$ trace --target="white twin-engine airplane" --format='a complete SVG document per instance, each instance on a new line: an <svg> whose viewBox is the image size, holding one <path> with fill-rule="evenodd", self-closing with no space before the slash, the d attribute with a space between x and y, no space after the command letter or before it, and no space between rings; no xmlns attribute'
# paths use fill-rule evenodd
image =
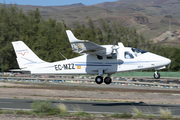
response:
<svg viewBox="0 0 180 120"><path fill-rule="evenodd" d="M61 61L49 63L42 60L27 46L22 41L18 41L12 42L17 57L17 61L19 65L20 69L18 69L19 70L23 72L24 71L29 71L31 75L32 74L89 74L93 75L97 74L98 75L95 79L95 82L98 84L104 83L109 84L112 82L111 75L117 72L133 71L137 70L150 69L154 68L155 70L154 78L159 79L160 75L157 71L157 70L165 68L165 66L171 63L171 60L167 58L158 55L142 50L136 48L126 47L120 42L118 45L98 45L94 43L87 40L80 40L76 38L70 30L66 30L67 35L68 37L73 51L77 53L83 54L83 55L75 58L63 60ZM107 74L107 76L103 79L103 74Z"/></svg>

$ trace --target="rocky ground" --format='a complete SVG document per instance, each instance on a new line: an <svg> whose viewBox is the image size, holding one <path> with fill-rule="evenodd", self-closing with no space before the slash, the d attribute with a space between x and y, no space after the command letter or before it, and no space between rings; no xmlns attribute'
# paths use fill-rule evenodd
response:
<svg viewBox="0 0 180 120"><path fill-rule="evenodd" d="M49 117L40 117L27 115L23 115L9 114L0 114L0 120L135 120L133 119L124 119L120 118L122 119L114 118L103 118L101 117L97 118L93 118L77 117L51 117L53 116ZM139 120L146 120L144 119L138 118L140 119L136 119ZM156 120L158 119L153 119Z"/></svg>
<svg viewBox="0 0 180 120"><path fill-rule="evenodd" d="M0 82L0 98L11 98L32 99L45 99L66 100L105 100L110 101L131 102L143 102L147 103L174 104L179 104L180 96L180 90L175 90L177 89L171 90L156 90L156 88L152 90L147 88L143 89L128 89L127 85L127 89L117 88L103 88L87 86L85 87L71 86L67 86L61 85L57 86L49 85L51 86L43 85L30 85L22 84L4 83Z"/></svg>
<svg viewBox="0 0 180 120"><path fill-rule="evenodd" d="M102 88L91 85L85 87L76 85L72 86L62 85L61 84L57 85L35 85L29 84L31 85L25 84L20 84L8 83L0 82L0 98L8 98L35 99L45 99L66 100L91 100L89 101L98 100L116 101L123 102L143 102L147 103L174 104L179 104L180 96L180 90L175 90L177 89L171 90L165 90L147 89L149 88L141 89L128 89L127 85L127 89L121 88L104 87ZM12 117L8 118L9 115L1 114L3 115L0 115L1 120L7 118L7 120L12 119L13 119L13 114ZM60 119L58 118L49 118L52 119ZM28 116L27 120L31 119ZM35 120L38 118L32 118ZM15 118L18 116L14 116ZM22 119L25 120L27 119Z"/></svg>

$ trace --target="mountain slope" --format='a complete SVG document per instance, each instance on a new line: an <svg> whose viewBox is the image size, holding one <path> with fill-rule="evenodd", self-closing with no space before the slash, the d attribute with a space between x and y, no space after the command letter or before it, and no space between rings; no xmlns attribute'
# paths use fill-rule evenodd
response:
<svg viewBox="0 0 180 120"><path fill-rule="evenodd" d="M99 20L97 19L102 18L107 19L110 21L115 20L121 22L126 26L129 27L135 27L139 33L144 35L147 40L152 40L158 36L159 36L169 30L169 24L167 15L171 15L172 19L171 17L172 22L171 29L172 32L177 31L180 29L178 23L179 25L180 21L180 0L118 0L120 1L112 2L107 2L89 6L86 6L80 3L78 4L69 5L65 6L27 6L17 5L17 7L21 8L25 12L29 10L34 10L38 7L41 14L43 18L48 20L49 18L56 19L57 22L64 20L67 24L71 25L75 22L87 23L86 22L86 18L87 16L91 18L97 25L99 24ZM165 42L161 39L161 43ZM175 21L177 24L174 24ZM177 41L177 39L174 40Z"/></svg>

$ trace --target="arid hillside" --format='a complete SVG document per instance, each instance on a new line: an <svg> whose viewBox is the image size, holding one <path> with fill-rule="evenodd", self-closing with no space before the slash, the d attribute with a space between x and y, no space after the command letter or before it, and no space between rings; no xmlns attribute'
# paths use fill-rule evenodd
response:
<svg viewBox="0 0 180 120"><path fill-rule="evenodd" d="M159 36L163 35L168 32L167 31L171 30L171 34L173 35L173 33L180 30L180 0L125 0L119 0L115 2L107 2L89 6L86 6L80 3L75 4L71 5L61 6L35 6L27 5L25 6L21 5L17 5L18 8L22 8L23 12L27 12L29 10L36 10L36 8L38 8L43 18L48 20L50 18L54 19L58 22L63 21L69 25L73 25L73 23L78 22L85 23L87 22L86 18L87 16L91 18L98 26L99 22L100 17L101 18L108 19L110 22L115 20L120 22L124 25L128 27L135 27L138 31L139 34L143 34L146 39L148 40L152 40L156 42L158 41L162 43L163 44L167 44L174 45L174 41L175 43L179 41L178 37L173 37L173 41L168 40L170 41L167 42L167 38L163 39L159 39ZM11 5L6 5L7 7Z"/></svg>

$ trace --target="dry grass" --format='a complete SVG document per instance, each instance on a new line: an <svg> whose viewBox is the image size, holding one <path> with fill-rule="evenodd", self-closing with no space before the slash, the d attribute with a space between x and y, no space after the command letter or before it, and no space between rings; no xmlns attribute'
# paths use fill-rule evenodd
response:
<svg viewBox="0 0 180 120"><path fill-rule="evenodd" d="M59 104L57 105L59 110L60 110L60 113L68 113L68 109L65 105L61 103L62 104Z"/></svg>
<svg viewBox="0 0 180 120"><path fill-rule="evenodd" d="M168 109L167 108L165 109L160 108L160 113L162 117L167 119L168 118L172 118L172 112Z"/></svg>
<svg viewBox="0 0 180 120"><path fill-rule="evenodd" d="M145 116L142 111L138 109L135 107L133 109L134 114L135 113L134 117L144 117Z"/></svg>

